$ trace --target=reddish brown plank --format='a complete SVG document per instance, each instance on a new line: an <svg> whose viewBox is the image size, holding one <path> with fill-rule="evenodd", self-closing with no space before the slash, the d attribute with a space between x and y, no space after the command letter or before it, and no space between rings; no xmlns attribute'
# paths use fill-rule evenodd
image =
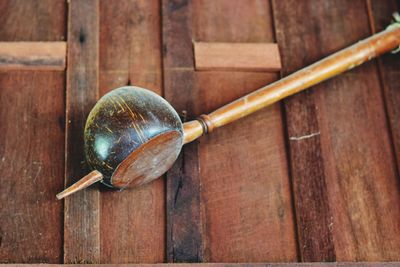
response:
<svg viewBox="0 0 400 267"><path fill-rule="evenodd" d="M400 67L400 54L388 54L383 56L378 60L382 85L383 89L386 107L389 120L394 150L396 156L398 172L400 172L400 110L400 86L398 79ZM392 21L392 14L399 10L399 3L393 0L394 1L368 1L370 12L370 21L372 28L372 32L377 32L385 29Z"/></svg>
<svg viewBox="0 0 400 267"><path fill-rule="evenodd" d="M203 244L204 240L200 192L200 184L198 154L198 141L185 145L182 149L181 154L172 168L167 174L167 258L168 262L201 262L205 260ZM165 96L180 114L190 119L196 114L192 99L194 98L196 92L194 78L194 69L191 70L183 68L165 67L164 72L164 80ZM174 50L178 47L172 38L167 41L167 47L168 51ZM164 32L164 36L169 34ZM187 92L183 94L178 92Z"/></svg>
<svg viewBox="0 0 400 267"><path fill-rule="evenodd" d="M270 71L272 72L281 70L281 65L278 46L273 43L236 43L206 42L194 42L194 53L196 70L218 70L241 71Z"/></svg>
<svg viewBox="0 0 400 267"><path fill-rule="evenodd" d="M67 15L66 0L11 0L0 0L0 9L2 13L0 17L0 31L1 41L61 41L65 40L66 32Z"/></svg>
<svg viewBox="0 0 400 267"><path fill-rule="evenodd" d="M290 191L281 116L279 105L275 105L260 112L255 115L216 131L199 141L200 190L203 207L203 215L204 238L203 243L205 260L215 262L233 262L290 261L296 260L296 246L290 196ZM193 1L193 39L199 42L274 42L270 7L267 1ZM216 72L196 72L197 95L194 101L197 114L208 112L277 78L274 74L260 73ZM259 237L268 236L267 240Z"/></svg>
<svg viewBox="0 0 400 267"><path fill-rule="evenodd" d="M55 263L62 261L62 203L55 200L54 195L63 187L63 154L64 134L63 130L64 104L64 72L24 72L0 72L0 100L0 133L0 172L2 176L2 184L0 188L1 208L0 214L1 236L0 262L27 262L36 263L40 262Z"/></svg>
<svg viewBox="0 0 400 267"><path fill-rule="evenodd" d="M294 260L296 256L294 229L290 204L290 196L279 105L277 105L253 117L218 131L208 137L200 140L200 147L195 143L185 147L180 163L168 176L168 258L172 261L231 261ZM165 30L164 39L165 92L168 99L174 104L178 111L186 110L189 118L211 110L266 83L270 82L277 77L270 74L205 72L197 73L193 72L193 57L190 40L210 42L273 42L269 5L267 1L254 1L247 3L222 1L214 2L165 2L163 9ZM256 161L250 153L257 145L261 152ZM252 145L250 140L262 140ZM258 237L269 236L267 241ZM269 135L265 135L260 128L266 130ZM240 22L234 18L242 17ZM253 191L256 187L263 189ZM241 141L243 145L237 146Z"/></svg>
<svg viewBox="0 0 400 267"><path fill-rule="evenodd" d="M99 5L98 0L81 1L77 0L71 0L69 4L68 25L68 54L67 77L66 108L66 156L65 177L66 185L70 185L88 172L84 163L83 138L83 131L86 118L98 97L98 67L99 63L98 54L99 45L98 41L99 23ZM100 196L96 186L86 190L81 191L65 199L64 232L64 263L100 263Z"/></svg>
<svg viewBox="0 0 400 267"><path fill-rule="evenodd" d="M398 260L400 245L399 233L400 229L400 207L399 188L382 97L376 65L372 62L341 76L317 86L313 89L285 100L285 105L290 158L301 256L303 261L311 261ZM273 1L277 40L281 50L284 74L288 74L360 39L370 35L366 1L320 1L316 2L300 1Z"/></svg>
<svg viewBox="0 0 400 267"><path fill-rule="evenodd" d="M236 264L232 263L221 263L195 264L197 265L189 264L109 264L105 265L99 264L94 264L90 266L97 267L109 266L112 267L166 267L170 266L187 267L193 266L204 267L230 267L228 266L237 267L259 267L280 266L285 267L296 266L305 267L309 266L312 267L327 266L331 267L342 266L353 266L382 267L397 266L400 264L397 262L371 262L348 262L344 263L240 263ZM0 266L9 267L24 267L22 266L31 267L83 267L88 265L82 264L68 264L64 265L56 264L28 264L24 265L20 264L4 264Z"/></svg>
<svg viewBox="0 0 400 267"><path fill-rule="evenodd" d="M200 184L198 169L197 141L185 146L175 164L167 174L167 262L199 262L204 261L202 221L201 213ZM192 38L191 17L192 1L174 1L164 0L162 8L163 24L163 52L164 74L164 91L166 99L171 103L180 114L186 111L187 120L196 116L195 105L196 95L193 52L191 38Z"/></svg>
<svg viewBox="0 0 400 267"><path fill-rule="evenodd" d="M11 70L64 70L66 61L66 42L0 42L0 70L4 71Z"/></svg>
<svg viewBox="0 0 400 267"><path fill-rule="evenodd" d="M55 201L54 196L63 186L63 158L64 136L63 126L64 116L64 73L56 71L30 72L21 71L5 72L1 71L0 76L0 169L1 176L0 197L1 204L0 211L0 262L51 263L60 263L62 259L62 203ZM64 34L66 5L64 1L44 1L40 5L35 5L34 1L0 1L0 41L33 41L40 40L55 41ZM45 25L38 27L30 27L45 19L53 22L57 26ZM30 16L25 15L28 10ZM25 30L29 28L29 35Z"/></svg>
<svg viewBox="0 0 400 267"><path fill-rule="evenodd" d="M162 95L161 72L160 8L158 1L146 1L128 0L120 1L116 4L106 0L100 2L100 96L112 89L129 84L146 88ZM101 194L101 228L107 230L101 232L101 263L152 263L163 262L165 257L165 203L164 180L161 178L145 186L132 190L126 190L122 192L105 190Z"/></svg>
<svg viewBox="0 0 400 267"><path fill-rule="evenodd" d="M296 260L296 244L290 198L289 184L284 146L282 124L279 106L276 105L215 131L208 136L200 140L200 167L202 200L204 204L204 212L206 232L205 244L208 260L215 262L231 262L290 261ZM199 75L198 82L202 88L213 88L212 91L203 92L201 99L210 99L207 103L201 102L206 108L214 104L211 109L225 102L229 96L232 99L245 94L272 81L276 77L265 74L223 73L211 73L203 76Z"/></svg>
<svg viewBox="0 0 400 267"><path fill-rule="evenodd" d="M187 267L193 266L204 267L230 267L228 266L237 267L277 267L281 266L282 267L301 266L299 267L324 267L322 266L333 267L350 266L359 267L363 266L370 267L386 267L397 266L400 264L397 262L349 262L341 263L337 262L333 263L321 262L316 263L202 263L194 265L195 264L128 264L93 264L92 267L100 267L104 266L117 267L166 267L170 266ZM83 267L87 265L83 264L66 264L68 265L54 264L3 264L0 266L9 267L24 267L22 266L31 267L63 267L61 266L70 267Z"/></svg>

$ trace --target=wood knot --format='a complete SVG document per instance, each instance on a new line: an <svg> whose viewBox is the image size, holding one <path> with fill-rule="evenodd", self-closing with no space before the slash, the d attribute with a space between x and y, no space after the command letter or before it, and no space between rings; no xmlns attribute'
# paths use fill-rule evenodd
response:
<svg viewBox="0 0 400 267"><path fill-rule="evenodd" d="M84 42L85 44L86 39L86 35L84 30L81 28L79 32L79 43L83 44Z"/></svg>

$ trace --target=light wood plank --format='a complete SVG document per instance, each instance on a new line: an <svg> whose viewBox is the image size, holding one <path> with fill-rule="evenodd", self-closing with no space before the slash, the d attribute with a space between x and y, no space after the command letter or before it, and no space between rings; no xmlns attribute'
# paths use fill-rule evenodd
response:
<svg viewBox="0 0 400 267"><path fill-rule="evenodd" d="M281 64L278 45L273 43L225 43L203 42L194 42L194 51L196 70L213 70L236 71L266 71L275 72L281 70Z"/></svg>
<svg viewBox="0 0 400 267"><path fill-rule="evenodd" d="M62 71L65 69L66 59L66 42L0 42L0 71L21 70L57 70Z"/></svg>

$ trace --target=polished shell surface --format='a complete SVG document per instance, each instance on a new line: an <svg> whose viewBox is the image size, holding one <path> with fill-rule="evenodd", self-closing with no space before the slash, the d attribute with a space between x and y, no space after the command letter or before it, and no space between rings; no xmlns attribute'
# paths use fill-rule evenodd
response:
<svg viewBox="0 0 400 267"><path fill-rule="evenodd" d="M90 113L87 120L85 128L85 152L87 162L92 169L96 169L104 175L104 183L109 186L113 186L110 181L112 176L118 165L140 146L148 142L153 138L161 134L169 132L177 132L182 140L183 135L182 124L178 115L166 100L154 93L148 90L138 87L128 86L116 89L103 96L96 104ZM171 155L171 157L177 157L177 155Z"/></svg>

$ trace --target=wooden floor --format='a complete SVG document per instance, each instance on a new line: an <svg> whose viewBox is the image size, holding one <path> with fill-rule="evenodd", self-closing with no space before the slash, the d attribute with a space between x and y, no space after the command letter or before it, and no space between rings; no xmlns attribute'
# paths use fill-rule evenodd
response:
<svg viewBox="0 0 400 267"><path fill-rule="evenodd" d="M399 6L395 0L185 0L83 0L0 0L0 41L66 41L68 46L66 71L27 70L23 71L0 71L0 263L150 263L173 262L245 262L400 261L400 55L389 54L221 129L186 146L176 164L165 177L137 190L117 192L95 187L67 198L65 202L56 200L55 194L87 172L82 151L82 134L86 116L98 98L113 88L126 85L136 85L150 89L164 96L181 113L186 110L189 120L279 78L279 74L262 72L194 71L193 41L212 42L277 42L280 50L284 76L377 31L384 29Z"/></svg>

